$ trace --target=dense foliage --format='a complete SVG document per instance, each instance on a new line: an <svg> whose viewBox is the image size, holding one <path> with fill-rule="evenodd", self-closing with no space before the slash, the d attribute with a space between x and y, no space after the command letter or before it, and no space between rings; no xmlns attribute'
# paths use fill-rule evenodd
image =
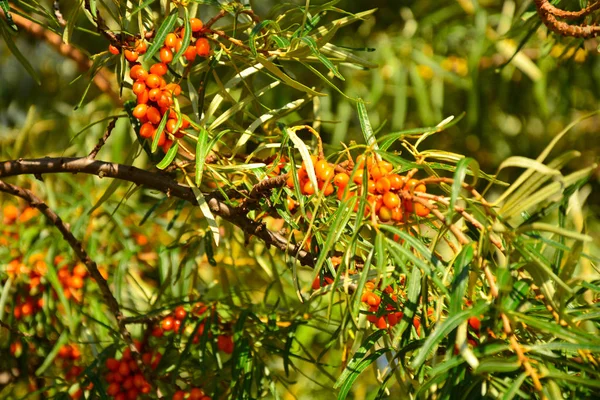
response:
<svg viewBox="0 0 600 400"><path fill-rule="evenodd" d="M592 140L598 128L597 3L563 2L564 11L546 2L487 1L383 2L379 11L362 2L282 4L204 1L82 2L71 4L0 0L1 65L0 88L0 266L0 398L171 398L175 399L262 398L593 398L600 393L599 274L597 201L592 194L598 185L597 143Z"/></svg>

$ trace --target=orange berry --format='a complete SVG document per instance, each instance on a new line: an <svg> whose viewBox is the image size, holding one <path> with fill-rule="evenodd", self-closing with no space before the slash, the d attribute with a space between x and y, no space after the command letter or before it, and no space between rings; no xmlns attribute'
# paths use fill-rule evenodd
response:
<svg viewBox="0 0 600 400"><path fill-rule="evenodd" d="M149 74L145 80L146 81L146 85L151 89L156 88L160 85L160 77L157 75L153 74Z"/></svg>
<svg viewBox="0 0 600 400"><path fill-rule="evenodd" d="M133 378L134 377L130 376L124 380L122 384L122 388L126 390L128 390L132 389L134 385L133 382Z"/></svg>
<svg viewBox="0 0 600 400"><path fill-rule="evenodd" d="M379 307L380 303L381 303L381 299L378 295L374 294L376 293L368 292L367 303L372 307Z"/></svg>
<svg viewBox="0 0 600 400"><path fill-rule="evenodd" d="M179 306L175 308L174 313L175 318L179 320L183 320L186 317L187 313L184 307L183 306Z"/></svg>
<svg viewBox="0 0 600 400"><path fill-rule="evenodd" d="M162 48L161 49L159 55L162 62L166 64L171 63L169 62L173 61L173 53L169 48L165 47L164 47Z"/></svg>
<svg viewBox="0 0 600 400"><path fill-rule="evenodd" d="M418 180L416 179L411 179L405 184L404 189L405 190L412 192L426 192L426 186Z"/></svg>
<svg viewBox="0 0 600 400"><path fill-rule="evenodd" d="M307 195L311 195L315 193L315 188L312 182L310 181L308 181L304 184L303 189L303 194Z"/></svg>
<svg viewBox="0 0 600 400"><path fill-rule="evenodd" d="M157 145L162 147L165 143L166 139L166 135L164 129L160 134Z"/></svg>
<svg viewBox="0 0 600 400"><path fill-rule="evenodd" d="M376 181L376 188L379 193L383 194L388 192L391 188L391 184L390 180L386 177L382 177Z"/></svg>
<svg viewBox="0 0 600 400"><path fill-rule="evenodd" d="M156 75L161 76L165 75L168 71L168 66L164 63L154 63L150 68L150 73Z"/></svg>
<svg viewBox="0 0 600 400"><path fill-rule="evenodd" d="M149 90L149 99L153 101L157 101L158 97L162 93L161 89L157 88L156 88Z"/></svg>
<svg viewBox="0 0 600 400"><path fill-rule="evenodd" d="M187 61L192 62L194 61L197 55L197 50L195 46L191 45L185 50L184 54L184 58L185 57Z"/></svg>
<svg viewBox="0 0 600 400"><path fill-rule="evenodd" d="M328 184L324 186L323 191L324 195L327 196L331 195L334 191L335 190L332 184L330 183L328 183Z"/></svg>
<svg viewBox="0 0 600 400"><path fill-rule="evenodd" d="M294 186L294 179L292 174L290 173L287 178L286 183L289 188L293 188Z"/></svg>
<svg viewBox="0 0 600 400"><path fill-rule="evenodd" d="M130 70L130 77L134 80L140 80L144 81L148 75L148 72L139 64L135 64L137 65L132 66Z"/></svg>
<svg viewBox="0 0 600 400"><path fill-rule="evenodd" d="M119 383L115 382L114 382L110 384L107 389L107 394L111 396L116 396L120 391L120 387Z"/></svg>
<svg viewBox="0 0 600 400"><path fill-rule="evenodd" d="M217 339L217 345L219 349L220 350L226 353L230 354L233 352L234 346L233 340L231 336L225 335L219 335Z"/></svg>
<svg viewBox="0 0 600 400"><path fill-rule="evenodd" d="M134 109L132 113L133 116L139 119L145 117L148 109L148 108L147 104L138 104Z"/></svg>
<svg viewBox="0 0 600 400"><path fill-rule="evenodd" d="M367 183L367 189L369 193L376 193L377 191L377 186L375 182L376 181L370 180Z"/></svg>
<svg viewBox="0 0 600 400"><path fill-rule="evenodd" d="M111 54L116 55L120 54L120 50L115 46L111 44L111 45L108 46L108 49Z"/></svg>
<svg viewBox="0 0 600 400"><path fill-rule="evenodd" d="M173 94L175 96L179 96L181 93L181 86L175 83L170 83L165 86L164 90L169 92Z"/></svg>
<svg viewBox="0 0 600 400"><path fill-rule="evenodd" d="M143 39L136 42L136 44L135 51L139 54L145 54L147 49L147 45L145 41Z"/></svg>
<svg viewBox="0 0 600 400"><path fill-rule="evenodd" d="M481 326L481 324L480 320L476 317L471 317L470 319L469 317L468 323L471 327L473 329L476 331L479 331Z"/></svg>
<svg viewBox="0 0 600 400"><path fill-rule="evenodd" d="M178 390L178 391L174 393L172 400L184 400L185 398L186 392L182 390Z"/></svg>
<svg viewBox="0 0 600 400"><path fill-rule="evenodd" d="M69 279L69 285L71 288L78 289L82 288L84 286L84 282L82 278L80 276L74 275Z"/></svg>
<svg viewBox="0 0 600 400"><path fill-rule="evenodd" d="M149 138L153 137L154 133L155 133L156 129L152 123L153 122L148 122L144 124L143 124L140 129L140 136L141 136L145 138Z"/></svg>
<svg viewBox="0 0 600 400"><path fill-rule="evenodd" d="M210 54L210 45L209 41L205 38L200 38L196 41L196 45L197 55L201 57L208 57Z"/></svg>
<svg viewBox="0 0 600 400"><path fill-rule="evenodd" d="M175 52L179 52L179 51L183 45L183 39L179 38L176 42L174 48Z"/></svg>
<svg viewBox="0 0 600 400"><path fill-rule="evenodd" d="M406 211L406 212L411 213L414 211L413 202L410 200L405 199L404 201L403 199L403 206Z"/></svg>
<svg viewBox="0 0 600 400"><path fill-rule="evenodd" d="M383 201L384 205L390 209L394 209L399 206L400 202L400 199L398 195L392 192L388 192L383 195Z"/></svg>
<svg viewBox="0 0 600 400"><path fill-rule="evenodd" d="M123 377L125 377L129 375L131 371L127 361L121 360L118 370L117 370L119 374Z"/></svg>
<svg viewBox="0 0 600 400"><path fill-rule="evenodd" d="M126 396L127 400L137 400L138 398L139 393L137 389L136 388L132 388L128 390Z"/></svg>
<svg viewBox="0 0 600 400"><path fill-rule="evenodd" d="M378 166L383 173L385 175L391 172L393 168L393 165L390 163L386 161L380 161L378 164Z"/></svg>
<svg viewBox="0 0 600 400"><path fill-rule="evenodd" d="M402 208L399 206L392 210L392 218L393 220L398 222L402 221L403 217Z"/></svg>
<svg viewBox="0 0 600 400"><path fill-rule="evenodd" d="M24 317L27 317L33 314L34 312L34 305L28 299L28 301L21 305L21 312Z"/></svg>
<svg viewBox="0 0 600 400"><path fill-rule="evenodd" d="M170 48L174 47L177 40L177 36L173 33L169 33L165 38L164 45L168 48Z"/></svg>
<svg viewBox="0 0 600 400"><path fill-rule="evenodd" d="M135 81L132 87L133 92L137 95L138 95L145 90L146 90L146 86L144 82L142 81Z"/></svg>
<svg viewBox="0 0 600 400"><path fill-rule="evenodd" d="M129 50L125 50L124 53L126 59L130 62L136 62L139 56L137 52Z"/></svg>
<svg viewBox="0 0 600 400"><path fill-rule="evenodd" d="M289 211L294 211L292 210L296 207L296 203L289 195L286 200L286 204L287 208Z"/></svg>
<svg viewBox="0 0 600 400"><path fill-rule="evenodd" d="M337 173L334 178L333 183L340 188L342 188L346 187L349 181L349 175L345 173Z"/></svg>
<svg viewBox="0 0 600 400"><path fill-rule="evenodd" d="M420 203L415 203L414 206L414 210L416 214L420 217L425 217L429 215L430 211L431 210L424 205Z"/></svg>
<svg viewBox="0 0 600 400"><path fill-rule="evenodd" d="M139 104L147 104L147 103L149 99L149 92L147 89L136 95L138 105Z"/></svg>
<svg viewBox="0 0 600 400"><path fill-rule="evenodd" d="M201 400L203 396L204 398L204 393L201 389L197 388L194 388L190 390L188 399L191 400Z"/></svg>
<svg viewBox="0 0 600 400"><path fill-rule="evenodd" d="M162 92L158 97L157 102L159 106L163 108L167 108L173 103L172 96L167 93Z"/></svg>
<svg viewBox="0 0 600 400"><path fill-rule="evenodd" d="M167 121L166 128L168 132L173 134L175 133L175 129L177 125L177 120L173 119L170 119Z"/></svg>
<svg viewBox="0 0 600 400"><path fill-rule="evenodd" d="M387 222L391 220L393 216L393 211L389 208L385 206L383 206L379 209L378 213L379 219L383 222Z"/></svg>
<svg viewBox="0 0 600 400"><path fill-rule="evenodd" d="M173 330L174 326L174 321L173 317L169 316L168 316L164 318L161 323L161 326L163 330L168 331Z"/></svg>
<svg viewBox="0 0 600 400"><path fill-rule="evenodd" d="M378 318L376 322L376 325L378 329L386 329L387 327L387 322L384 316L382 316Z"/></svg>
<svg viewBox="0 0 600 400"><path fill-rule="evenodd" d="M201 20L196 18L191 18L190 21L190 25L192 32L197 32L201 30L203 26L203 24Z"/></svg>
<svg viewBox="0 0 600 400"><path fill-rule="evenodd" d="M390 186L391 190L397 190L401 189L404 185L404 177L401 176L397 174L392 174L386 177L390 180Z"/></svg>
<svg viewBox="0 0 600 400"><path fill-rule="evenodd" d="M147 110L146 115L148 119L152 124L157 125L160 123L161 119L162 118L159 110L155 107L149 107Z"/></svg>
<svg viewBox="0 0 600 400"><path fill-rule="evenodd" d="M364 170L360 169L356 171L353 177L353 182L357 184L358 185L362 185Z"/></svg>

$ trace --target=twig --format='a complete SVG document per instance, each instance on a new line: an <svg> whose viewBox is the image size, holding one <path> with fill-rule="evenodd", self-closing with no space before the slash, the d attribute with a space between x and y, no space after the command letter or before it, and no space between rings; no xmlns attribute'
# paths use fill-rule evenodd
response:
<svg viewBox="0 0 600 400"><path fill-rule="evenodd" d="M222 9L221 9L218 14L217 14L210 19L203 27L204 30L210 29L213 24L220 19L226 16L226 11Z"/></svg>
<svg viewBox="0 0 600 400"><path fill-rule="evenodd" d="M149 382L149 372L143 363L140 355L124 322L124 317L120 310L118 303L111 292L107 282L101 274L96 264L89 256L85 250L82 243L74 237L70 229L54 211L45 203L30 191L0 180L0 191L5 192L23 199L28 202L31 206L39 210L60 232L81 261L85 264L90 275L97 283L106 303L111 311L116 320L120 333L131 350L132 355Z"/></svg>
<svg viewBox="0 0 600 400"><path fill-rule="evenodd" d="M146 171L132 166L85 158L47 158L24 160L12 160L0 163L0 178L4 177L28 174L39 175L49 173L83 173L119 179L145 186L182 199L196 205L197 201L191 188L177 182L167 175L162 173ZM299 251L280 234L268 230L264 224L250 219L245 215L242 209L229 206L220 200L222 194L218 192L213 194L207 194L205 198L212 212L237 226L249 235L254 235L264 241L267 246L273 246L296 257L303 265L313 267L315 259L311 253L303 250Z"/></svg>
<svg viewBox="0 0 600 400"><path fill-rule="evenodd" d="M13 327L1 320L0 321L0 327L2 327L8 330L12 333L19 336L27 338L33 337L34 335L28 333L22 332L19 330Z"/></svg>
<svg viewBox="0 0 600 400"><path fill-rule="evenodd" d="M54 0L53 2L53 6L55 17L56 15L57 20L61 26L65 26L67 23L67 22L64 18L60 10L60 7L59 0Z"/></svg>
<svg viewBox="0 0 600 400"><path fill-rule="evenodd" d="M104 145L111 134L113 129L115 128L116 123L119 118L118 116L112 119L108 125L106 130L104 134L99 140L95 147L94 148L89 154L87 158L92 159L94 159L98 153Z"/></svg>
<svg viewBox="0 0 600 400"><path fill-rule="evenodd" d="M540 8L547 12L552 14L559 18L566 19L577 19L588 15L594 11L600 9L600 1L595 1L593 2L585 8L578 11L566 11L558 8L553 5L546 0L536 1L536 5L540 2Z"/></svg>
<svg viewBox="0 0 600 400"><path fill-rule="evenodd" d="M566 36L582 38L592 38L600 35L600 26L596 25L590 25L586 26L582 25L571 25L565 22L557 20L557 17L562 17L558 14L563 14L567 12L559 13L555 7L551 7L547 0L535 0L537 12L541 19L548 29L563 36ZM581 10L589 13L600 6L594 4L588 8L594 8L588 12L587 9ZM563 17L567 19L572 17Z"/></svg>

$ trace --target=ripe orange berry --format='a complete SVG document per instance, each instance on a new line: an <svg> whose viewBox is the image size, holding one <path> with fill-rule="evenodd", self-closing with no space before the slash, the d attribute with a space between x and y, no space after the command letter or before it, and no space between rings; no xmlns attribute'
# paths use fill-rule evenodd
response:
<svg viewBox="0 0 600 400"><path fill-rule="evenodd" d="M379 193L383 194L388 192L391 188L391 184L390 180L386 177L382 177L376 181L376 188Z"/></svg>
<svg viewBox="0 0 600 400"><path fill-rule="evenodd" d="M177 306L174 311L174 315L176 319L181 320L185 319L187 313L184 307L182 306Z"/></svg>
<svg viewBox="0 0 600 400"><path fill-rule="evenodd" d="M167 47L163 47L162 49L161 47L160 53L159 53L161 61L166 64L170 63L173 59L173 55L172 51L168 48Z"/></svg>
<svg viewBox="0 0 600 400"><path fill-rule="evenodd" d="M178 390L178 391L174 393L172 400L184 400L185 398L186 392L182 390Z"/></svg>
<svg viewBox="0 0 600 400"><path fill-rule="evenodd" d="M391 172L393 168L393 165L390 163L386 161L380 161L378 164L378 166L384 175L385 175Z"/></svg>
<svg viewBox="0 0 600 400"><path fill-rule="evenodd" d="M194 61L197 55L197 50L195 46L191 45L189 46L188 46L184 53L184 57L185 57L187 61L192 62Z"/></svg>
<svg viewBox="0 0 600 400"><path fill-rule="evenodd" d="M177 40L177 36L173 33L169 33L165 38L165 39L164 43L165 47L170 48L174 47Z"/></svg>
<svg viewBox="0 0 600 400"><path fill-rule="evenodd" d="M420 217L425 217L429 215L430 211L430 209L420 203L415 203L414 206L414 210L416 214Z"/></svg>
<svg viewBox="0 0 600 400"><path fill-rule="evenodd" d="M402 208L399 206L392 210L392 218L393 220L398 222L402 221L403 217Z"/></svg>
<svg viewBox="0 0 600 400"><path fill-rule="evenodd" d="M404 189L405 190L412 192L426 192L426 186L418 180L416 179L411 179L405 184Z"/></svg>
<svg viewBox="0 0 600 400"><path fill-rule="evenodd" d="M392 174L386 177L390 180L390 186L391 190L397 190L401 189L404 185L404 178L397 174Z"/></svg>
<svg viewBox="0 0 600 400"><path fill-rule="evenodd" d="M133 92L137 95L138 95L145 90L146 90L146 86L144 82L142 81L135 81L132 87Z"/></svg>
<svg viewBox="0 0 600 400"><path fill-rule="evenodd" d="M139 119L145 117L148 109L148 108L147 104L138 104L134 109L132 113L133 116Z"/></svg>
<svg viewBox="0 0 600 400"><path fill-rule="evenodd" d="M124 54L126 59L130 62L136 62L139 56L137 52L136 51L126 50L125 49Z"/></svg>
<svg viewBox="0 0 600 400"><path fill-rule="evenodd" d="M376 325L378 329L386 329L387 327L387 322L384 316L382 316L378 318L376 322Z"/></svg>
<svg viewBox="0 0 600 400"><path fill-rule="evenodd" d="M372 180L369 180L367 183L367 189L369 193L376 193L377 189L376 183Z"/></svg>
<svg viewBox="0 0 600 400"><path fill-rule="evenodd" d="M147 116L149 122L156 125L160 123L161 117L160 111L155 107L150 107L149 106L146 112L146 118Z"/></svg>
<svg viewBox="0 0 600 400"><path fill-rule="evenodd" d="M294 186L294 179L292 173L290 173L287 178L286 183L289 188L293 188Z"/></svg>
<svg viewBox="0 0 600 400"><path fill-rule="evenodd" d="M120 394L120 387L119 383L115 382L114 382L110 384L107 389L107 394L111 396L116 396L119 392Z"/></svg>
<svg viewBox="0 0 600 400"><path fill-rule="evenodd" d="M331 195L334 191L335 190L332 184L330 183L328 183L328 184L324 186L323 191L324 195L327 196Z"/></svg>
<svg viewBox="0 0 600 400"><path fill-rule="evenodd" d="M312 182L311 181L307 181L303 186L302 190L303 194L307 195L311 195L315 193L315 188Z"/></svg>
<svg viewBox="0 0 600 400"><path fill-rule="evenodd" d="M204 393L201 389L197 388L194 388L190 390L188 400L201 400L203 396L204 398Z"/></svg>
<svg viewBox="0 0 600 400"><path fill-rule="evenodd" d="M175 129L177 125L177 120L173 119L170 119L167 121L166 128L168 132L173 134L175 133Z"/></svg>
<svg viewBox="0 0 600 400"><path fill-rule="evenodd" d="M116 55L120 54L120 50L115 46L111 44L111 45L108 46L108 49L111 54Z"/></svg>
<svg viewBox="0 0 600 400"><path fill-rule="evenodd" d="M190 21L190 25L192 32L197 32L201 30L203 26L203 24L201 20L196 18L191 18Z"/></svg>
<svg viewBox="0 0 600 400"><path fill-rule="evenodd" d="M117 370L119 374L123 377L125 377L129 375L131 370L129 366L128 361L122 360L121 359L118 370Z"/></svg>
<svg viewBox="0 0 600 400"><path fill-rule="evenodd" d="M393 215L393 211L389 208L386 206L381 206L378 212L379 219L383 222L387 222L391 220Z"/></svg>
<svg viewBox="0 0 600 400"><path fill-rule="evenodd" d="M340 188L345 188L347 185L349 181L349 175L345 173L337 173L334 178L333 183Z"/></svg>
<svg viewBox="0 0 600 400"><path fill-rule="evenodd" d="M471 317L470 319L469 317L468 323L471 327L473 329L476 331L479 331L481 326L481 324L480 320L476 317Z"/></svg>
<svg viewBox="0 0 600 400"><path fill-rule="evenodd" d="M353 177L353 182L357 184L358 185L362 185L364 170L360 169L356 171Z"/></svg>
<svg viewBox="0 0 600 400"><path fill-rule="evenodd" d="M383 195L383 202L385 206L391 209L398 207L400 203L400 199L398 195L392 192L388 192Z"/></svg>
<svg viewBox="0 0 600 400"><path fill-rule="evenodd" d="M143 91L136 95L138 105L139 104L144 104L148 103L149 99L149 92L147 89Z"/></svg>
<svg viewBox="0 0 600 400"><path fill-rule="evenodd" d="M150 73L156 75L161 76L165 75L168 71L167 65L164 63L154 63L150 68Z"/></svg>
<svg viewBox="0 0 600 400"><path fill-rule="evenodd" d="M146 83L147 87L152 88L150 89L157 88L160 84L160 77L157 75L153 74L149 74L146 79Z"/></svg>
<svg viewBox="0 0 600 400"><path fill-rule="evenodd" d="M160 134L158 141L158 146L162 146L161 147L165 144L166 139L166 135L164 129ZM155 134L156 136L156 131Z"/></svg>
<svg viewBox="0 0 600 400"><path fill-rule="evenodd" d="M132 66L130 70L130 77L134 80L140 80L144 81L147 77L149 73L139 64L135 64L137 65Z"/></svg>
<svg viewBox="0 0 600 400"><path fill-rule="evenodd" d="M169 316L168 316L164 318L161 323L161 326L163 330L168 331L172 330L174 327L174 321L173 317Z"/></svg>
<svg viewBox="0 0 600 400"><path fill-rule="evenodd" d="M139 54L145 54L147 49L147 45L145 41L143 39L136 42L136 44L135 51Z"/></svg>
<svg viewBox="0 0 600 400"><path fill-rule="evenodd" d="M167 108L173 103L172 96L167 93L162 92L158 97L157 100L158 105L163 108Z"/></svg>
<svg viewBox="0 0 600 400"><path fill-rule="evenodd" d="M153 101L157 101L158 96L162 93L161 89L157 88L156 88L149 90L149 99Z"/></svg>
<svg viewBox="0 0 600 400"><path fill-rule="evenodd" d="M175 52L179 52L179 51L183 45L183 40L182 38L178 38L176 42L174 48Z"/></svg>
<svg viewBox="0 0 600 400"><path fill-rule="evenodd" d="M82 288L84 286L84 282L82 278L80 276L74 275L70 277L69 281L69 285L71 288L78 289Z"/></svg>
<svg viewBox="0 0 600 400"><path fill-rule="evenodd" d="M196 45L197 55L201 57L208 57L210 54L210 45L209 41L205 38L200 38L196 41Z"/></svg>
<svg viewBox="0 0 600 400"><path fill-rule="evenodd" d="M181 86L175 83L170 83L165 86L164 90L171 93L175 96L179 96L181 93Z"/></svg>

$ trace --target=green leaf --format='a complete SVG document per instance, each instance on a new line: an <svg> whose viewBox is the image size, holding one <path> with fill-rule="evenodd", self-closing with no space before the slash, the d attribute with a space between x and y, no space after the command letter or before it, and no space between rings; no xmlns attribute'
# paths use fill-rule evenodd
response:
<svg viewBox="0 0 600 400"><path fill-rule="evenodd" d="M435 346L446 337L463 322L473 316L478 316L485 312L489 308L489 304L481 302L470 309L458 313L439 323L427 339L411 363L411 367L416 369L420 367L426 359L428 355L432 352Z"/></svg>
<svg viewBox="0 0 600 400"><path fill-rule="evenodd" d="M474 159L470 158L463 158L458 161L454 175L453 179L454 179L451 189L451 194L450 203L448 207L448 212L447 216L448 220L452 220L452 216L454 215L456 202L459 198L469 165L474 164L472 165L474 179L470 186L475 186L477 180L479 169L479 164Z"/></svg>
<svg viewBox="0 0 600 400"><path fill-rule="evenodd" d="M10 6L9 5L8 0L0 0L0 7L4 12L5 17L6 15L6 20L10 27L16 32L18 31L18 28L16 24L15 24L9 11L10 10Z"/></svg>
<svg viewBox="0 0 600 400"><path fill-rule="evenodd" d="M339 377L333 387L336 389L341 387L355 372L359 364L365 357L367 353L374 345L386 332L385 330L377 330L364 340L364 341L359 348L353 355L351 359L345 369Z"/></svg>
<svg viewBox="0 0 600 400"><path fill-rule="evenodd" d="M291 78L286 74L279 69L275 64L267 59L261 55L257 55L256 60L259 62L270 72L278 79L287 85L295 89L305 92L314 96L325 96L326 94L318 92L296 81Z"/></svg>
<svg viewBox="0 0 600 400"><path fill-rule="evenodd" d="M171 11L171 12L165 19L157 31L152 44L148 49L144 57L144 60L150 62L152 58L159 50L164 45L164 41L168 33L172 31L177 21L178 15L178 9L176 8Z"/></svg>
<svg viewBox="0 0 600 400"><path fill-rule="evenodd" d="M208 133L205 129L201 129L198 137L198 141L196 147L195 183L198 188L201 184L202 179L205 160L211 148L208 144L209 144L209 138Z"/></svg>
<svg viewBox="0 0 600 400"><path fill-rule="evenodd" d="M4 19L0 18L0 33L4 39L7 46L11 52L23 66L25 69L38 85L41 85L41 80L37 72L29 62L27 58L22 54L15 44L10 34L5 25L6 23Z"/></svg>
<svg viewBox="0 0 600 400"><path fill-rule="evenodd" d="M340 392L338 395L338 400L346 399L351 388L353 384L362 372L374 362L388 351L388 349L380 349L375 351L371 354L360 361L351 372L345 381L341 384L340 388Z"/></svg>
<svg viewBox="0 0 600 400"><path fill-rule="evenodd" d="M157 128L155 135L153 139L151 149L152 153L156 152L158 148L158 143L161 135L162 135L166 125L169 113L165 112L163 115L158 127Z"/></svg>
<svg viewBox="0 0 600 400"><path fill-rule="evenodd" d="M364 102L362 99L358 99L357 106L358 115L362 131L365 138L365 143L375 151L379 149L373 130L371 126L366 107Z"/></svg>
<svg viewBox="0 0 600 400"><path fill-rule="evenodd" d="M344 81L345 79L340 73L335 65L324 55L320 52L314 39L308 37L304 37L300 39L305 43L306 43L313 54L326 66L335 76Z"/></svg>
<svg viewBox="0 0 600 400"><path fill-rule="evenodd" d="M213 238L215 242L216 246L218 246L220 241L220 235L219 228L216 222L216 220L209 207L203 194L190 178L186 176L187 181L194 194L199 207L207 221L209 227L213 234Z"/></svg>
<svg viewBox="0 0 600 400"><path fill-rule="evenodd" d="M156 165L157 168L161 170L164 169L170 165L171 163L175 158L176 157L179 145L179 142L176 140L169 149L167 153L161 162Z"/></svg>
<svg viewBox="0 0 600 400"><path fill-rule="evenodd" d="M469 266L474 257L474 251L475 243L472 242L462 248L460 252L456 257L453 263L454 278L452 283L449 315L453 315L461 311L464 303L464 298L469 276Z"/></svg>
<svg viewBox="0 0 600 400"><path fill-rule="evenodd" d="M182 39L182 45L176 53L173 58L174 62L177 62L187 49L189 45L192 34L189 15L188 8L186 7L180 6L180 9L183 9L184 13L184 28L185 26L184 36Z"/></svg>

